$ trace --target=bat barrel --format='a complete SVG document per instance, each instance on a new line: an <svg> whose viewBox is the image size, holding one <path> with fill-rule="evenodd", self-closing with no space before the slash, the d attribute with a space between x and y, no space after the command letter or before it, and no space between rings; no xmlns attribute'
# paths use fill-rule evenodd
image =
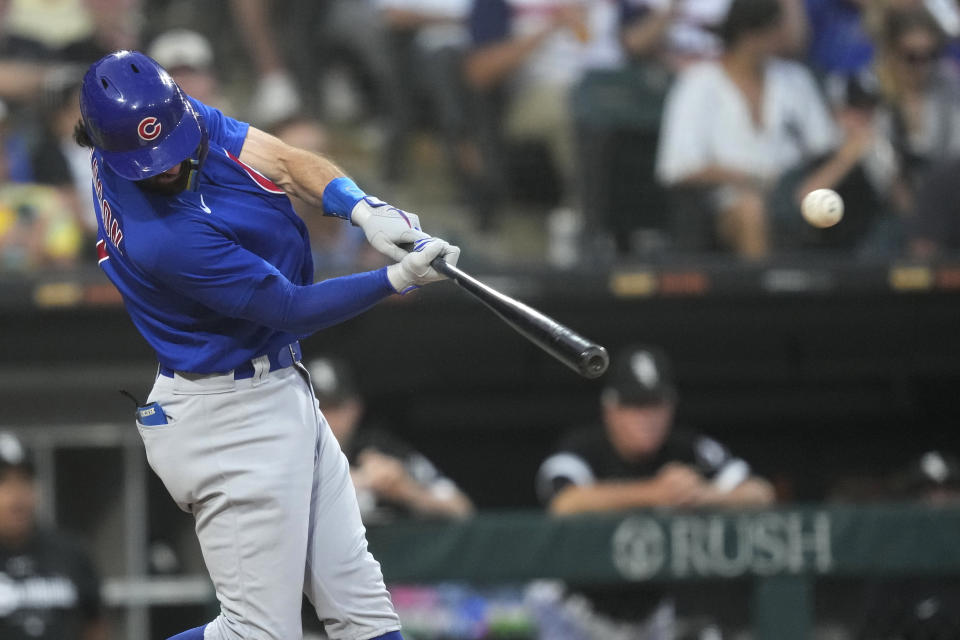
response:
<svg viewBox="0 0 960 640"><path fill-rule="evenodd" d="M606 349L599 345L591 345L588 349L583 352L580 357L580 366L579 370L581 374L588 378L596 378L602 375L607 369L609 365L609 356Z"/></svg>
<svg viewBox="0 0 960 640"><path fill-rule="evenodd" d="M587 378L597 378L605 372L609 364L609 357L605 348L587 339L542 313L488 286L456 267L448 264L440 257L430 263L438 272L454 281L462 288L482 302L516 330L558 360Z"/></svg>

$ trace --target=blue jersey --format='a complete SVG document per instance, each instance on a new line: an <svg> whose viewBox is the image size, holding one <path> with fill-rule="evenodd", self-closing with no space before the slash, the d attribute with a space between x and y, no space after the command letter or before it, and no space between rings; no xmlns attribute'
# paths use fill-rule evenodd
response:
<svg viewBox="0 0 960 640"><path fill-rule="evenodd" d="M282 189L238 159L249 127L193 99L191 103L203 117L209 134L209 150L197 177L197 188L172 197L152 194L113 173L96 151L92 155L93 195L98 215L98 250L99 264L120 292L134 324L157 353L161 365L176 370L200 373L226 372L260 355L274 351L317 329L354 315L393 291L383 270L343 280L339 289L313 285L313 267L308 232ZM298 317L311 308L322 310L328 317Z"/></svg>

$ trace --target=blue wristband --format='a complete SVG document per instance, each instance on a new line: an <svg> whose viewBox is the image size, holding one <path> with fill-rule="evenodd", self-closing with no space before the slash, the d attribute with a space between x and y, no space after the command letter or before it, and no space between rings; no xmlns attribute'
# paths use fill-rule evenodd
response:
<svg viewBox="0 0 960 640"><path fill-rule="evenodd" d="M345 177L338 177L330 182L323 191L322 202L324 215L337 217L350 221L353 207L367 195L349 178Z"/></svg>

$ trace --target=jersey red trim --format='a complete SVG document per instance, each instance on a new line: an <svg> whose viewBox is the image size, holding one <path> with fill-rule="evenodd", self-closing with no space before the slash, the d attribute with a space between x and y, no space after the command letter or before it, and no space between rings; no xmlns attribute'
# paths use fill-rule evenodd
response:
<svg viewBox="0 0 960 640"><path fill-rule="evenodd" d="M242 161L230 152L225 149L225 153L243 169L255 183L263 190L269 193L278 194L285 194L284 191L269 179Z"/></svg>
<svg viewBox="0 0 960 640"><path fill-rule="evenodd" d="M105 241L101 239L97 241L96 246L98 260L99 265L110 257L107 251Z"/></svg>

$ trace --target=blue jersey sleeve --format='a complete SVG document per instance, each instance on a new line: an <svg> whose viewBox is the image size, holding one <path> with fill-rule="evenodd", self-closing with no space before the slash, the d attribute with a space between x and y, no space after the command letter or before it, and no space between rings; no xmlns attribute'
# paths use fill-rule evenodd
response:
<svg viewBox="0 0 960 640"><path fill-rule="evenodd" d="M251 321L277 330L302 335L342 322L366 310L385 297L395 293L386 275L386 269L337 278L306 286L295 285L273 266L203 220L193 220L178 229L175 245L157 239L139 260L141 268L175 291L225 316Z"/></svg>
<svg viewBox="0 0 960 640"><path fill-rule="evenodd" d="M190 102L203 118L210 139L223 147L236 156L240 155L250 124L226 116L219 110L209 106L193 98L189 98Z"/></svg>
<svg viewBox="0 0 960 640"><path fill-rule="evenodd" d="M470 30L473 42L476 46L483 46L496 43L507 39L511 31L511 11L505 0L475 0L470 17Z"/></svg>

